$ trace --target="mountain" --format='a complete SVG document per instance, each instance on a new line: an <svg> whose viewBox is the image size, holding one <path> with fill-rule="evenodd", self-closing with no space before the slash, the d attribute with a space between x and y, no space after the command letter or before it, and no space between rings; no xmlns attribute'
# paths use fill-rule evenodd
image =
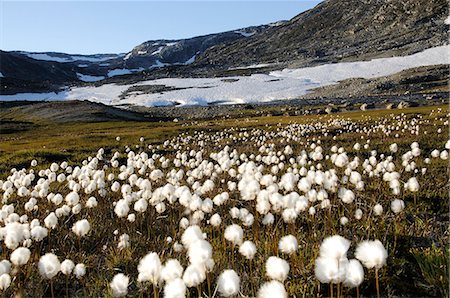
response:
<svg viewBox="0 0 450 298"><path fill-rule="evenodd" d="M219 45L226 46L233 42L242 40L264 31L279 24L256 26L231 31L213 34L178 40L154 40L145 42L137 46L124 57L122 66L128 68L143 68L160 67L163 65L190 64L194 62L197 56L202 54L206 49Z"/></svg>
<svg viewBox="0 0 450 298"><path fill-rule="evenodd" d="M89 64L94 63L101 64L106 62L109 60L122 57L125 55L123 54L95 54L89 55L73 54L69 54L57 52L35 52L17 51L13 51L13 53L22 54L30 58L37 60L47 61L51 61L63 63L77 63L81 67L87 67Z"/></svg>
<svg viewBox="0 0 450 298"><path fill-rule="evenodd" d="M308 67L323 64L364 60L383 57L402 56L422 51L428 48L446 44L448 25L446 21L448 12L446 0L325 0L314 8L300 14L288 21L178 40L150 40L137 46L127 53L121 54L75 55L59 53L0 52L0 94L10 94L21 92L55 91L64 86L81 85L100 85L110 83L127 84L151 79L189 77L212 77L248 75L290 68Z"/></svg>
<svg viewBox="0 0 450 298"><path fill-rule="evenodd" d="M448 36L445 21L448 15L448 4L446 0L435 0L431 1L415 0L328 0L321 3L314 8L298 15L287 23L241 41L208 49L196 62L200 65L211 65L223 68L248 65L259 63L278 63L283 62L291 67L308 66L316 64L344 61L351 61L374 58L382 56L407 55L435 46L447 43Z"/></svg>
<svg viewBox="0 0 450 298"><path fill-rule="evenodd" d="M283 24L282 21L274 24L255 26L236 30L177 40L153 40L142 43L125 54L106 54L84 55L53 52L32 52L16 51L8 52L2 51L0 58L0 78L2 86L1 94L12 94L23 89L36 92L42 90L53 91L62 85L84 82L93 82L116 76L131 74L145 70L149 71L169 66L185 65L192 64L198 55L202 54L207 49L221 44L225 45L260 33L269 28Z"/></svg>
<svg viewBox="0 0 450 298"><path fill-rule="evenodd" d="M1 94L12 94L26 90L38 92L39 91L57 90L63 85L68 84L72 84L78 81L77 73L77 68L70 64L64 64L52 61L41 61L30 58L20 53L0 51L0 78Z"/></svg>

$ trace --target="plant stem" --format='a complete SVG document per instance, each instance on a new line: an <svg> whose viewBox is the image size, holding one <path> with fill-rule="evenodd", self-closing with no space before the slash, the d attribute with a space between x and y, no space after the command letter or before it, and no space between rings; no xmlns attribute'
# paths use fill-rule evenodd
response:
<svg viewBox="0 0 450 298"><path fill-rule="evenodd" d="M153 288L154 298L157 298L158 297L157 288L155 284L153 282Z"/></svg>
<svg viewBox="0 0 450 298"><path fill-rule="evenodd" d="M66 283L66 297L69 297L68 290L68 277L67 274L65 279L66 281L65 285Z"/></svg>
<svg viewBox="0 0 450 298"><path fill-rule="evenodd" d="M380 298L379 284L378 269L376 269L376 286L377 294L377 298Z"/></svg>
<svg viewBox="0 0 450 298"><path fill-rule="evenodd" d="M208 290L208 297L211 297L211 288L210 284L209 273L206 273L207 282Z"/></svg>
<svg viewBox="0 0 450 298"><path fill-rule="evenodd" d="M252 295L252 297L255 297L254 288L253 282L251 281L251 277L253 277L252 259L248 260L250 261L250 280Z"/></svg>
<svg viewBox="0 0 450 298"><path fill-rule="evenodd" d="M50 283L51 293L52 298L54 298L54 292L53 285L53 281L54 280L50 279Z"/></svg>

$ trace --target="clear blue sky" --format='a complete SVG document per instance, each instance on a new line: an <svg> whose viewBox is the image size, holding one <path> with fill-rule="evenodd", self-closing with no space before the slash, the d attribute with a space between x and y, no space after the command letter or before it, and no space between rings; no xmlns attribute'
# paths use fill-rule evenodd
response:
<svg viewBox="0 0 450 298"><path fill-rule="evenodd" d="M320 0L306 1L297 0L285 1L185 1L66 1L34 1L0 0L0 50L51 51L85 54L128 52L135 46L145 41L155 39L177 39L230 30L253 25L258 25L291 18L299 13L317 5Z"/></svg>

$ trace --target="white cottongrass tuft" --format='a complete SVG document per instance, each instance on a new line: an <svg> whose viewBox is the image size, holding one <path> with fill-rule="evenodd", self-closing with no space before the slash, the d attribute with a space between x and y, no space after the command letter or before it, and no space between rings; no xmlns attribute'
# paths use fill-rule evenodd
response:
<svg viewBox="0 0 450 298"><path fill-rule="evenodd" d="M355 257L362 262L365 267L369 269L374 268L379 269L386 264L386 260L388 255L387 251L379 240L371 241L367 240L359 243L356 249L355 253Z"/></svg>
<svg viewBox="0 0 450 298"><path fill-rule="evenodd" d="M208 260L212 258L212 247L210 243L208 241L204 240L199 240L195 242L189 247L188 254L189 259L190 263L195 264L201 264L201 265L205 264Z"/></svg>
<svg viewBox="0 0 450 298"><path fill-rule="evenodd" d="M195 225L186 228L181 238L181 241L185 248L189 249L190 245L199 240L203 240L203 234L199 226Z"/></svg>
<svg viewBox="0 0 450 298"><path fill-rule="evenodd" d="M272 256L267 259L266 264L266 275L271 279L277 280L283 282L287 277L289 273L289 269L290 269L288 262L280 258L275 256Z"/></svg>
<svg viewBox="0 0 450 298"><path fill-rule="evenodd" d="M346 258L347 252L350 246L350 241L339 235L333 235L335 236L331 236L324 239L320 247L320 256L328 258L333 258L338 260L342 258Z"/></svg>
<svg viewBox="0 0 450 298"><path fill-rule="evenodd" d="M264 283L260 288L257 295L258 298L288 298L287 293L282 283L278 281L272 280L272 281Z"/></svg>
<svg viewBox="0 0 450 298"><path fill-rule="evenodd" d="M11 276L9 274L5 273L0 275L0 290L4 291L5 290L11 285Z"/></svg>
<svg viewBox="0 0 450 298"><path fill-rule="evenodd" d="M237 273L233 270L224 270L220 275L218 279L218 290L221 295L225 297L228 297L239 294L240 284L240 279Z"/></svg>
<svg viewBox="0 0 450 298"><path fill-rule="evenodd" d="M138 268L138 282L149 282L156 286L160 282L162 266L159 256L155 252L151 252L142 258L139 263Z"/></svg>
<svg viewBox="0 0 450 298"><path fill-rule="evenodd" d="M206 278L206 272L204 266L199 265L195 264L190 264L185 270L183 276L183 280L187 287L195 287L202 283Z"/></svg>
<svg viewBox="0 0 450 298"><path fill-rule="evenodd" d="M186 286L183 280L179 278L177 278L167 283L165 287L164 288L164 298L182 298L186 297Z"/></svg>
<svg viewBox="0 0 450 298"><path fill-rule="evenodd" d="M248 241L244 241L239 248L239 251L241 255L250 260L252 260L254 257L256 253L256 246L252 241L246 240Z"/></svg>
<svg viewBox="0 0 450 298"><path fill-rule="evenodd" d="M51 253L46 254L40 258L38 265L39 272L42 277L46 279L51 279L56 276L59 272L61 268L61 264L56 255Z"/></svg>
<svg viewBox="0 0 450 298"><path fill-rule="evenodd" d="M376 204L373 208L373 210L375 214L375 215L379 216L382 215L383 211L383 209L382 205L378 204Z"/></svg>
<svg viewBox="0 0 450 298"><path fill-rule="evenodd" d="M98 204L98 203L95 197L91 197L87 200L86 205L86 207L89 208L95 208Z"/></svg>
<svg viewBox="0 0 450 298"><path fill-rule="evenodd" d="M178 279L182 277L183 272L183 268L178 260L174 259L169 259L162 268L161 273L161 278L167 283L168 283L176 279Z"/></svg>
<svg viewBox="0 0 450 298"><path fill-rule="evenodd" d="M286 236L285 236L280 239L278 247L280 251L287 254L291 254L296 252L298 248L298 242L294 235L288 235Z"/></svg>
<svg viewBox="0 0 450 298"><path fill-rule="evenodd" d="M400 199L396 199L391 202L391 210L396 214L402 212L405 207L404 201Z"/></svg>
<svg viewBox="0 0 450 298"><path fill-rule="evenodd" d="M31 253L29 249L24 247L20 247L16 249L11 253L10 259L13 264L17 266L25 265L28 261L30 257Z"/></svg>
<svg viewBox="0 0 450 298"><path fill-rule="evenodd" d="M242 243L243 239L243 230L240 226L236 224L232 224L225 229L224 235L225 239L232 243L234 245L239 245Z"/></svg>
<svg viewBox="0 0 450 298"><path fill-rule="evenodd" d="M222 222L222 220L219 214L215 213L215 214L211 216L210 220L210 224L215 227L221 226L220 225Z"/></svg>
<svg viewBox="0 0 450 298"><path fill-rule="evenodd" d="M315 275L318 280L322 283L341 283L345 278L347 264L348 262L346 258L339 259L321 256L315 260Z"/></svg>
<svg viewBox="0 0 450 298"><path fill-rule="evenodd" d="M90 225L88 221L85 219L77 221L74 225L73 224L72 231L79 237L83 237L88 233L90 229Z"/></svg>
<svg viewBox="0 0 450 298"><path fill-rule="evenodd" d="M118 249L121 250L126 249L130 247L129 239L130 239L129 235L125 233L126 234L122 234L119 238Z"/></svg>
<svg viewBox="0 0 450 298"><path fill-rule="evenodd" d="M44 219L44 223L46 227L50 229L54 229L58 223L58 219L54 212L52 212Z"/></svg>
<svg viewBox="0 0 450 298"><path fill-rule="evenodd" d="M80 279L85 276L86 272L86 266L82 263L80 263L76 265L73 271L77 279Z"/></svg>
<svg viewBox="0 0 450 298"><path fill-rule="evenodd" d="M412 177L406 182L405 187L405 188L412 192L416 192L419 191L419 184L416 177Z"/></svg>
<svg viewBox="0 0 450 298"><path fill-rule="evenodd" d="M112 293L113 297L121 297L126 296L128 292L129 278L129 277L121 273L114 275L112 282L111 281L110 286Z"/></svg>
<svg viewBox="0 0 450 298"><path fill-rule="evenodd" d="M128 204L126 200L124 199L120 199L116 204L114 211L119 218L122 218L127 216L130 209Z"/></svg>
<svg viewBox="0 0 450 298"><path fill-rule="evenodd" d="M43 240L44 238L48 236L48 230L45 228L40 226L36 226L31 229L31 236L34 241L39 242Z"/></svg>
<svg viewBox="0 0 450 298"><path fill-rule="evenodd" d="M68 259L65 259L61 264L61 272L65 275L70 275L74 269L75 265L74 262Z"/></svg>
<svg viewBox="0 0 450 298"><path fill-rule="evenodd" d="M364 272L363 268L361 264L358 260L354 259L350 260L347 265L346 272L346 273L344 281L344 285L347 287L351 288L358 287L364 280Z"/></svg>
<svg viewBox="0 0 450 298"><path fill-rule="evenodd" d="M0 275L7 273L8 275L11 271L11 262L7 260L2 260L0 263Z"/></svg>

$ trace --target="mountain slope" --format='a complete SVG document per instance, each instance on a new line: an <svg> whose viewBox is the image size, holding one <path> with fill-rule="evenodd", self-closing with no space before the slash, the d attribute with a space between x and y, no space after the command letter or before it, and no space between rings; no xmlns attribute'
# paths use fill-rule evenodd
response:
<svg viewBox="0 0 450 298"><path fill-rule="evenodd" d="M427 48L447 43L447 27L444 22L447 15L447 1L443 0L426 1L420 0L327 0L314 8L295 17L287 23L245 40L225 46L219 46L208 50L198 59L197 63L203 65L211 65L222 67L249 65L257 63L268 63L285 62L292 66L303 66L318 63L373 58L382 56L405 55L417 52Z"/></svg>
<svg viewBox="0 0 450 298"><path fill-rule="evenodd" d="M269 28L283 24L283 20L277 24L256 26L230 31L177 40L152 40L142 43L126 54L111 54L77 55L53 52L45 52L41 53L16 51L10 52L0 51L0 68L2 87L0 94L10 94L21 92L55 91L60 87L68 84L86 82L92 82L111 77L136 73L145 70L149 72L165 67L172 66L188 65L193 63L198 55L202 53L207 49L221 44L225 45L238 40L244 39L264 31Z"/></svg>
<svg viewBox="0 0 450 298"><path fill-rule="evenodd" d="M8 52L0 51L0 71L2 75L0 78L0 94L13 94L25 90L31 90L35 91L58 90L60 86L78 81L76 73L77 69L72 65L55 62L43 61L32 59L24 55L12 52Z"/></svg>
<svg viewBox="0 0 450 298"><path fill-rule="evenodd" d="M219 45L225 46L230 43L248 38L256 34L263 32L267 29L275 25L263 25L261 26L256 26L230 31L199 36L191 38L176 40L153 40L145 42L137 46L123 58L123 67L130 68L140 68L159 67L163 65L186 64L190 64L194 62L197 55L202 53L209 48Z"/></svg>

